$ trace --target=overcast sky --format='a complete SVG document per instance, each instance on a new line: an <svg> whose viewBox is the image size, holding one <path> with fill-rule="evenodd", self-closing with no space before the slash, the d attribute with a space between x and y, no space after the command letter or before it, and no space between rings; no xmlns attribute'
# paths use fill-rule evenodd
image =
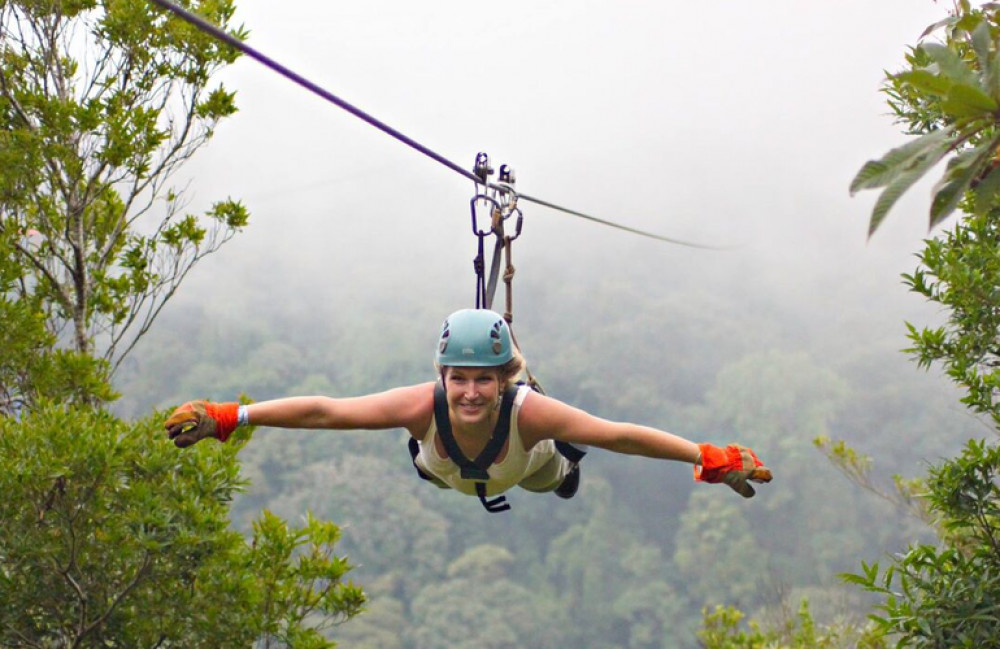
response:
<svg viewBox="0 0 1000 649"><path fill-rule="evenodd" d="M653 276L714 290L728 278L751 281L751 288L796 300L836 284L855 287L870 299L905 294L897 275L910 268L926 229L928 189L919 187L896 208L875 239L865 240L874 193L848 197L850 178L864 162L905 141L879 93L884 70L899 69L907 45L947 12L947 4L923 0L874 0L718 2L588 0L477 2L241 0L236 18L250 30L250 45L459 164L469 166L480 149L515 167L522 192L605 218L691 241L737 246L730 252L704 252L648 241L527 204L518 283L571 281L574 268L597 263L610 274L641 266ZM263 290L335 297L336 286L359 282L380 293L468 301L473 297L470 260L474 250L468 211L471 183L245 57L221 77L238 92L239 113L221 125L215 138L191 165L193 208L227 195L243 199L252 212L252 227L193 275L193 284L209 282L237 297Z"/></svg>

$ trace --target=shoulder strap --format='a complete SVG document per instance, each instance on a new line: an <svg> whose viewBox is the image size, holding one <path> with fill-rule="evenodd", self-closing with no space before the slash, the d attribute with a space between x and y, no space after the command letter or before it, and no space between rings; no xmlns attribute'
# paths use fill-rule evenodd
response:
<svg viewBox="0 0 1000 649"><path fill-rule="evenodd" d="M497 423L489 442L474 460L468 459L460 449L454 437L450 423L444 386L440 382L435 385L434 398L434 412L436 427L446 451L453 462L459 466L461 478L475 481L477 493L486 510L494 513L511 509L504 495L487 501L485 485L489 478L488 469L494 462L509 438L511 413L517 390L516 386L509 387L503 395Z"/></svg>

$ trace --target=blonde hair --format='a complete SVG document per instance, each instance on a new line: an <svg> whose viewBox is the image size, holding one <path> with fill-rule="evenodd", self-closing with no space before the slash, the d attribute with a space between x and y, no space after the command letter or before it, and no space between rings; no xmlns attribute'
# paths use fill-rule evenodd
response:
<svg viewBox="0 0 1000 649"><path fill-rule="evenodd" d="M512 384L517 382L526 367L526 361L518 348L514 347L512 359L498 368L502 390L504 390Z"/></svg>

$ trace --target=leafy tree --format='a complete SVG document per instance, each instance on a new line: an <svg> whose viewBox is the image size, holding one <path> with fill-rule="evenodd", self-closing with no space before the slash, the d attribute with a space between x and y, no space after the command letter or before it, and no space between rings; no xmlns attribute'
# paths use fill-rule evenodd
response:
<svg viewBox="0 0 1000 649"><path fill-rule="evenodd" d="M888 76L885 89L892 110L914 140L863 166L851 184L851 190L881 189L870 219L869 234L875 232L897 199L941 161L947 160L944 174L934 188L930 211L931 228L957 209L966 215L952 230L926 242L919 269L903 278L910 288L943 308L948 317L944 326L921 328L908 324L911 352L923 368L938 362L965 393L962 402L974 412L988 417L995 429L1000 423L996 389L1000 388L1000 324L995 315L1000 309L1000 266L997 249L1000 200L1000 6L991 2L974 9L968 1L959 0L952 15L927 29L922 42L907 54L905 70ZM851 479L936 524L937 542L913 542L908 551L891 559L886 569L864 563L861 574L846 576L849 581L883 597L872 629L850 645L913 647L991 646L1000 632L995 603L1000 600L1000 487L1000 452L995 443L971 440L962 455L932 468L926 482L895 478L895 493L886 492L873 481L871 462L842 443L820 437L819 444ZM802 634L782 642L774 629L765 631L752 623L747 631L739 626L741 614L731 608L707 614L701 638L706 647L825 646L836 637L825 629L817 636L803 617ZM940 36L940 42L930 42L930 35Z"/></svg>
<svg viewBox="0 0 1000 649"><path fill-rule="evenodd" d="M97 354L112 372L150 326L194 264L217 249L248 221L247 210L238 202L228 199L215 203L203 216L183 215L186 201L183 190L170 185L175 172L210 138L219 120L236 112L234 93L209 82L214 72L235 60L238 52L166 14L145 0L3 0L0 4L0 178L0 255L9 275L0 287L5 299L29 305L41 315L48 334L78 353ZM184 3L225 28L235 9L231 0ZM31 385L11 383L5 375L3 389L17 399L31 399ZM0 408L8 412L14 407L9 398Z"/></svg>
<svg viewBox="0 0 1000 649"><path fill-rule="evenodd" d="M912 505L914 492L921 495L920 508L938 530L939 542L914 544L882 571L878 564L864 565L861 573L847 579L885 597L882 615L876 617L883 633L899 636L899 646L926 647L988 645L1000 632L1000 625L993 608L1000 595L1000 529L996 528L1000 515L1000 449L992 442L970 440L962 454L931 469L926 482L913 483L897 480L902 501ZM944 308L949 317L944 325L920 329L908 324L911 350L921 367L939 363L964 393L961 401L974 412L987 417L995 431L1000 424L998 354L1000 335L995 314L1000 307L1000 279L996 238L1000 212L995 206L979 212L971 199L964 204L971 212L950 232L928 241L920 257L922 266L905 278L911 289ZM857 459L846 466L862 466Z"/></svg>
<svg viewBox="0 0 1000 649"><path fill-rule="evenodd" d="M27 413L18 421L0 417L0 519L0 645L7 647L236 647L258 642L262 646L329 647L321 626L356 615L365 601L362 592L343 579L350 566L332 551L340 533L335 526L309 517L301 528L292 528L266 511L254 524L250 540L231 530L227 514L230 500L242 485L235 456L242 444L206 446L190 453L180 453L161 436L162 413L129 425L104 412L84 407L69 409L49 403Z"/></svg>
<svg viewBox="0 0 1000 649"><path fill-rule="evenodd" d="M909 336L914 345L910 350L923 368L939 361L948 375L966 392L961 401L974 412L988 417L995 427L1000 425L1000 401L997 397L1000 384L1000 341L997 334L1000 329L1000 253L996 244L1000 239L1000 211L992 210L971 213L956 229L928 242L919 256L922 266L904 278L912 290L945 308L950 315L946 323L940 326L919 329L909 324Z"/></svg>
<svg viewBox="0 0 1000 649"><path fill-rule="evenodd" d="M161 412L130 425L99 407L114 397L109 379L196 263L224 243L248 221L245 208L231 199L217 203L202 217L184 214L184 193L170 185L176 172L211 136L218 121L236 111L231 92L209 83L213 72L235 60L236 53L142 0L0 0L0 293L0 345L0 492L0 645L7 647L332 647L325 627L355 615L365 603L364 593L344 579L350 564L334 553L340 529L310 516L297 528L266 512L252 522L247 538L230 528L229 505L242 485L236 454L246 440L179 453L163 436ZM225 27L235 10L230 0L183 3Z"/></svg>
<svg viewBox="0 0 1000 649"><path fill-rule="evenodd" d="M942 308L947 317L942 326L919 328L908 323L911 352L923 368L939 362L964 393L961 401L975 413L986 416L995 432L1000 423L997 398L1000 387L1000 320L1000 262L998 258L1000 137L998 103L1000 96L1000 9L994 2L975 9L967 2L958 2L955 14L928 29L926 34L941 33L944 42L919 44L907 59L909 69L888 78L890 103L918 139L861 169L854 187L887 185L876 206L872 222L873 231L883 210L934 162L953 152L943 179L937 184L931 210L932 226L957 207L966 215L952 230L926 242L917 271L903 277L911 289ZM882 570L878 564L864 565L861 573L847 579L885 597L876 620L880 632L902 647L990 646L1000 634L995 602L1000 601L1000 487L1000 448L993 441L970 441L961 455L932 468L922 490L926 510L937 525L938 543L916 543ZM864 465L840 450L847 467ZM913 494L912 485L902 484L901 494Z"/></svg>

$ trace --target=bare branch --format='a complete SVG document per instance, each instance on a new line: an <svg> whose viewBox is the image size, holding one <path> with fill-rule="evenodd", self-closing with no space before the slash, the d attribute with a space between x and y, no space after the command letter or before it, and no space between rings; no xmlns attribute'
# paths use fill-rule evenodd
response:
<svg viewBox="0 0 1000 649"><path fill-rule="evenodd" d="M13 241L12 244L16 251L33 266L38 270L45 279L49 282L63 307L67 309L72 309L72 299L66 294L63 286L51 272L45 264L27 248L17 241ZM0 232L4 232L4 226L0 222Z"/></svg>
<svg viewBox="0 0 1000 649"><path fill-rule="evenodd" d="M148 574L149 570L152 565L152 554L148 551L144 554L142 563L131 580L115 597L104 612L83 629L72 646L79 647L85 638L97 629L101 627L121 604L142 582Z"/></svg>

